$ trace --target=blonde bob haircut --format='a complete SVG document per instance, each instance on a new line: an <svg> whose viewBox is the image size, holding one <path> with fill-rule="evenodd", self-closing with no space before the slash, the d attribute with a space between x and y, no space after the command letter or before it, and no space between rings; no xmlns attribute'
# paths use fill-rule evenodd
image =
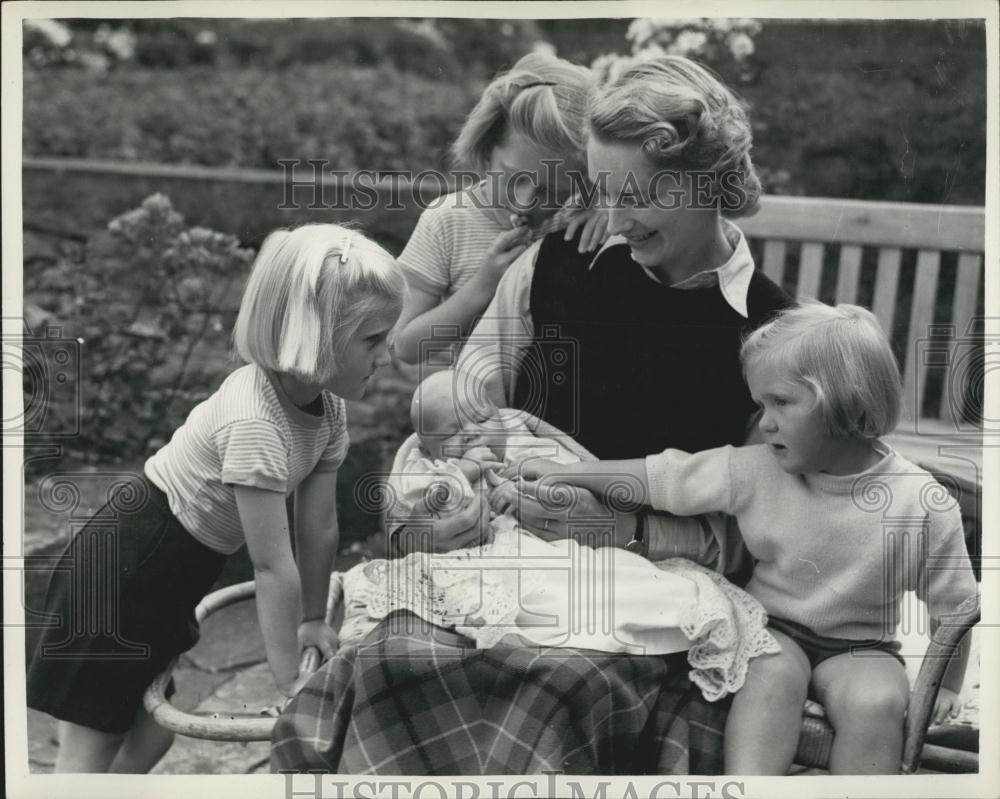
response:
<svg viewBox="0 0 1000 799"><path fill-rule="evenodd" d="M715 194L725 193L721 211L726 216L748 215L756 210L761 190L760 183L751 159L752 133L746 105L707 68L683 56L668 55L635 65L595 92L588 112L589 134L607 143L635 143L655 169L714 173Z"/></svg>
<svg viewBox="0 0 1000 799"><path fill-rule="evenodd" d="M898 423L901 411L902 389L899 369L888 339L871 311L857 305L841 304L834 307L814 301L781 312L775 319L759 328L746 338L740 351L745 375L759 364L766 363L788 376L789 380L806 384L812 389L821 408L828 435L840 438L876 438L890 433Z"/></svg>
<svg viewBox="0 0 1000 799"><path fill-rule="evenodd" d="M539 146L565 159L568 168L586 173L585 124L588 101L595 82L594 75L589 69L547 54L531 53L518 60L512 68L492 81L466 119L452 147L452 155L456 165L482 174L487 171L494 150L510 131L515 131Z"/></svg>
<svg viewBox="0 0 1000 799"><path fill-rule="evenodd" d="M270 234L261 246L244 292L233 335L234 348L242 360L281 373L287 373L308 382L321 383L335 375L338 360L351 336L366 319L384 314L396 316L400 311L405 291L405 278L394 258L379 245L352 229L335 224L309 224L290 230L278 230Z"/></svg>

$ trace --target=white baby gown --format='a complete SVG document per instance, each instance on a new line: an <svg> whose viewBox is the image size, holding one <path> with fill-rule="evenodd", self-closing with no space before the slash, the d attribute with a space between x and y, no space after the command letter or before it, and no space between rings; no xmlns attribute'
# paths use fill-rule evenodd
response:
<svg viewBox="0 0 1000 799"><path fill-rule="evenodd" d="M344 577L348 611L341 633L342 642L356 641L391 611L405 609L431 623L455 629L483 648L504 644L578 648L617 653L663 655L687 650L692 679L710 701L741 688L750 657L780 649L766 629L766 615L758 602L714 572L680 558L655 563L619 547L587 547L570 538L547 542L520 528L512 516L502 515L492 518L493 540L488 544L443 554L415 553L393 560L374 560L355 567ZM438 499L443 513L472 496L473 488L454 462L428 460L413 435L399 450L391 483L405 503ZM581 459L553 439L535 437L514 412L500 412L508 431L508 462L539 456L570 463Z"/></svg>

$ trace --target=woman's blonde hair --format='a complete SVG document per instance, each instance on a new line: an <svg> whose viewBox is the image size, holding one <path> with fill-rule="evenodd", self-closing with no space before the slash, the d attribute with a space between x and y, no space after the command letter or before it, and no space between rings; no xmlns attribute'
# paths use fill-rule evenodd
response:
<svg viewBox="0 0 1000 799"><path fill-rule="evenodd" d="M759 328L747 337L742 346L741 357L745 374L761 363L766 363L787 375L789 380L806 384L812 389L821 408L828 434L837 437L876 438L890 433L898 423L901 411L902 389L899 369L888 339L875 316L863 307L847 304L832 306L813 301L782 311L775 319Z"/></svg>
<svg viewBox="0 0 1000 799"><path fill-rule="evenodd" d="M750 215L756 208L761 189L751 158L752 136L746 105L707 68L685 57L669 55L635 65L595 92L590 105L588 118L590 134L606 142L636 143L653 166L659 169L712 173L714 195L724 216Z"/></svg>
<svg viewBox="0 0 1000 799"><path fill-rule="evenodd" d="M492 81L466 119L452 147L452 155L457 165L482 173L487 170L494 149L512 129L536 144L566 159L567 167L586 174L585 138L584 131L588 100L595 81L594 75L589 69L550 55L532 53L520 58L512 68Z"/></svg>
<svg viewBox="0 0 1000 799"><path fill-rule="evenodd" d="M379 245L352 229L335 224L309 224L290 230L278 230L270 234L262 245L245 288L233 335L234 348L242 360L279 372L291 374L310 382L323 382L334 375L345 344L366 318L386 314L399 315L405 290L405 278L395 259Z"/></svg>

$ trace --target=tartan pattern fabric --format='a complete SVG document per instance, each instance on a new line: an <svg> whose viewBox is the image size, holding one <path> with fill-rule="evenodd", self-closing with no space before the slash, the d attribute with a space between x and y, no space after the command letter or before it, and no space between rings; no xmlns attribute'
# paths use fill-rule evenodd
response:
<svg viewBox="0 0 1000 799"><path fill-rule="evenodd" d="M663 657L622 655L580 650L500 647L478 651L469 639L427 623L405 611L386 617L358 646L345 646L313 676L276 722L272 738L271 771L391 775L498 775L558 772L569 774L716 774L722 770L722 733L729 702L708 703L688 680L684 653Z"/></svg>

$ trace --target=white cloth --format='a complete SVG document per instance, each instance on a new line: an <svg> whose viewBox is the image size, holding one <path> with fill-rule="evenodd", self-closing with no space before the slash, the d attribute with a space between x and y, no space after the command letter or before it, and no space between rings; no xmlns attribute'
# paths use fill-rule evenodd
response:
<svg viewBox="0 0 1000 799"><path fill-rule="evenodd" d="M348 611L341 633L342 642L358 641L392 610L406 609L428 622L455 629L484 648L512 642L543 647L566 647L635 654L660 655L688 650L692 679L711 702L742 686L750 657L779 650L776 642L766 630L766 617L759 603L715 573L680 558L654 563L629 551L611 547L590 548L567 538L548 543L521 529L510 515L494 517L492 543L439 555L417 552L396 560L378 560L360 564L344 576ZM471 495L475 489L453 464L424 458L414 435L399 449L390 482L403 501L416 502L437 480L439 494L450 493L449 503ZM509 431L507 461L539 455L576 463L580 458L554 439L536 438L512 410L500 412Z"/></svg>

